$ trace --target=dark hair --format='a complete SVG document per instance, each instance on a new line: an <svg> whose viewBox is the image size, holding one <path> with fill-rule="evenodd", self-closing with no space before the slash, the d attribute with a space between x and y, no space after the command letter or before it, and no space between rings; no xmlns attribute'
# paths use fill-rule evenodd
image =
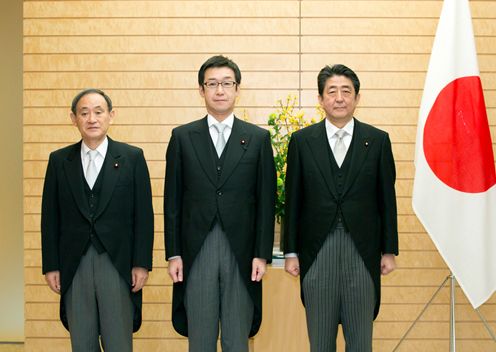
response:
<svg viewBox="0 0 496 352"><path fill-rule="evenodd" d="M71 106L71 110L75 115L77 112L77 105L81 98L89 94L93 94L93 93L101 95L105 100L106 101L109 112L113 110L112 102L109 96L105 94L102 90L94 88L88 88L78 93L73 99Z"/></svg>
<svg viewBox="0 0 496 352"><path fill-rule="evenodd" d="M354 87L355 94L358 94L360 89L360 82L355 72L346 66L341 64L336 64L332 66L328 65L321 69L319 73L317 78L318 88L319 95L322 96L325 88L326 83L328 79L334 76L344 76L349 79L350 79Z"/></svg>
<svg viewBox="0 0 496 352"><path fill-rule="evenodd" d="M234 71L235 76L235 80L238 85L241 83L241 73L239 68L237 64L230 59L221 55L217 55L210 58L204 62L200 69L198 73L198 82L199 86L203 87L205 75L205 71L210 68L227 67Z"/></svg>

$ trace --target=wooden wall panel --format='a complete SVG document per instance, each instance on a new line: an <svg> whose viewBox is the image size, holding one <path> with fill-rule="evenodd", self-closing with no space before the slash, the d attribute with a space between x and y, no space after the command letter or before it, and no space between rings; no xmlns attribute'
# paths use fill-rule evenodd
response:
<svg viewBox="0 0 496 352"><path fill-rule="evenodd" d="M91 52L96 54L115 53L160 53L164 54L171 53L199 53L234 52L244 53L253 52L286 53L298 50L298 38L294 36L252 36L248 35L238 36L223 36L221 41L218 36L199 36L195 37L181 36L121 36L84 36L62 37L25 37L24 44L24 52L31 54L39 53L46 54L59 53L76 54Z"/></svg>
<svg viewBox="0 0 496 352"><path fill-rule="evenodd" d="M68 335L58 320L58 297L49 290L41 274L40 233L39 225L42 187L49 152L80 139L69 118L69 103L79 90L91 86L105 89L115 102L116 116L109 135L143 148L150 169L156 225L155 230L154 270L144 291L144 324L134 341L135 351L187 352L187 341L174 332L170 320L172 289L164 258L162 209L165 153L172 128L203 116L205 111L197 90L197 69L210 56L221 52L236 61L242 70L242 92L235 114L267 128L267 116L276 109L277 100L292 94L298 98L307 117L316 117L317 94L316 75L325 64L344 63L357 71L361 81L361 99L356 115L362 121L376 125L390 134L396 163L400 252L397 271L383 279L382 306L374 331L374 351L391 351L408 327L450 272L414 213L411 204L414 170L413 159L418 113L428 62L442 1L408 0L315 1L311 0L237 1L224 0L140 1L24 0L24 214L26 351L69 351ZM261 332L251 343L251 351L308 352L303 309L298 298L299 284L275 266L268 273L265 284L265 316ZM471 4L479 62L493 141L496 135L496 2L472 0ZM440 351L448 348L449 289L444 287L400 351ZM461 290L457 287L457 346L462 351L496 351L495 347ZM481 309L492 326L496 326L496 298L495 294ZM339 332L339 350L343 350L343 338Z"/></svg>
<svg viewBox="0 0 496 352"><path fill-rule="evenodd" d="M26 55L24 59L24 71L59 72L63 71L104 72L108 71L117 72L137 71L141 72L156 71L189 71L197 74L198 69L205 60L206 54L189 53L173 54L154 54L144 53L120 54L109 53L96 55L87 53L81 53L77 55L67 55L62 53L46 54L37 53L36 55ZM298 53L288 54L248 53L233 53L229 56L243 69L243 73L255 70L264 72L269 71L298 71Z"/></svg>
<svg viewBox="0 0 496 352"><path fill-rule="evenodd" d="M61 18L128 18L138 17L153 18L157 17L164 18L187 18L191 17L204 18L229 17L275 17L298 18L298 1L267 1L263 0L253 1L205 1L201 0L191 1L106 1L68 1L25 1L24 12L25 18L50 18L54 17Z"/></svg>
<svg viewBox="0 0 496 352"><path fill-rule="evenodd" d="M289 35L298 35L298 18L234 18L217 18L214 22L206 21L202 18L146 18L114 19L109 23L108 19L80 19L76 22L72 19L27 19L24 23L24 31L26 35L33 36L111 35L112 36L118 35L141 36L145 35L162 36L189 35L224 35L228 33L232 35L262 35L266 36Z"/></svg>

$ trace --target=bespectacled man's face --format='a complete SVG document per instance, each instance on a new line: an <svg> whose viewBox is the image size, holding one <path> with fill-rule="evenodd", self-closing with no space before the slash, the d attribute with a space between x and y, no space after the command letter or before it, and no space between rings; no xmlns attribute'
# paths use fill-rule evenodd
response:
<svg viewBox="0 0 496 352"><path fill-rule="evenodd" d="M206 70L203 85L199 87L200 95L204 98L207 112L219 121L222 121L230 115L234 109L237 96L238 97L240 89L237 84L225 83L226 82L235 82L235 75L233 70L227 67L214 67Z"/></svg>

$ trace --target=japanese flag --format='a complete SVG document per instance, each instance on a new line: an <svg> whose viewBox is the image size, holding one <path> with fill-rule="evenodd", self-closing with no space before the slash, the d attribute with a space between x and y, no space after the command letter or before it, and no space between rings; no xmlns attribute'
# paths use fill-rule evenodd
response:
<svg viewBox="0 0 496 352"><path fill-rule="evenodd" d="M413 209L427 231L474 308L484 303L496 289L496 178L492 145L478 65L469 5L468 0L445 0L443 6L430 59L419 115L415 154L415 175L413 191Z"/></svg>

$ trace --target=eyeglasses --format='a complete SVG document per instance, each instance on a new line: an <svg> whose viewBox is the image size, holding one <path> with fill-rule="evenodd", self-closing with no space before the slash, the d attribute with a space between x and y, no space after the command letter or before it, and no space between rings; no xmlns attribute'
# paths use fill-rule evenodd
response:
<svg viewBox="0 0 496 352"><path fill-rule="evenodd" d="M232 88L237 85L237 82L233 81L224 81L220 82L214 81L210 81L203 83L208 89L217 89L220 84L224 89L228 89Z"/></svg>

